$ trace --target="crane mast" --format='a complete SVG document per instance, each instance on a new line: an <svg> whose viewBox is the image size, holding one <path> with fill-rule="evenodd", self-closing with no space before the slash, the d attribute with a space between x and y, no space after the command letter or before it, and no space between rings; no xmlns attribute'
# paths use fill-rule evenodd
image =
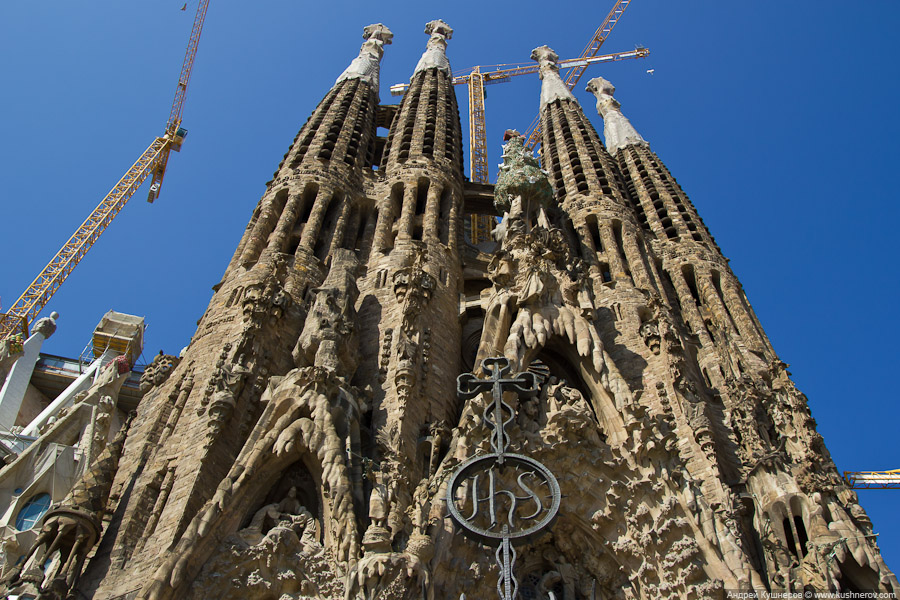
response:
<svg viewBox="0 0 900 600"><path fill-rule="evenodd" d="M472 72L468 76L468 83L470 118L470 176L472 181L482 183L488 183L488 170L486 136L486 126L484 102L484 79L479 67L474 67Z"/></svg>
<svg viewBox="0 0 900 600"><path fill-rule="evenodd" d="M6 313L0 313L0 341L17 334L27 337L29 326L65 280L106 228L147 178L152 174L152 183L148 201L152 202L159 194L159 189L164 176L170 150L179 151L186 132L180 125L186 93L209 0L199 0L189 41L169 118L164 135L153 140L148 147L96 207Z"/></svg>

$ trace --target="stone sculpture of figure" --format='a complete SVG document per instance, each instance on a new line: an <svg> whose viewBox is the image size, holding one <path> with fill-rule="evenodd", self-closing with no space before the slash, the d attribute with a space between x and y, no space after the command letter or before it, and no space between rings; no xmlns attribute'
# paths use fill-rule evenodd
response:
<svg viewBox="0 0 900 600"><path fill-rule="evenodd" d="M372 482L372 490L370 495L369 508L368 513L372 526L382 528L387 528L387 523L390 512L391 506L394 501L396 482L387 485L384 481L384 477L380 471L370 470L367 473L367 478Z"/></svg>
<svg viewBox="0 0 900 600"><path fill-rule="evenodd" d="M244 366L244 356L240 355L234 363L222 363L220 367L220 372L215 383L216 388L214 394L226 394L234 398L240 391L240 385L251 370Z"/></svg>
<svg viewBox="0 0 900 600"><path fill-rule="evenodd" d="M259 509L254 515L249 525L241 532L241 536L249 542L257 543L272 529L281 524L289 525L301 538L305 546L316 542L315 519L300 502L297 497L297 490L295 486L290 488L287 495L279 502L266 505Z"/></svg>
<svg viewBox="0 0 900 600"><path fill-rule="evenodd" d="M561 397L558 391L565 385L565 381L561 381L556 376L551 376L543 387L542 391L546 401L548 414L559 412L562 408Z"/></svg>
<svg viewBox="0 0 900 600"><path fill-rule="evenodd" d="M252 370L244 365L244 356L240 355L233 363L226 363L223 356L218 361L216 370L210 383L213 388L209 409L210 421L210 427L207 432L206 441L208 446L216 440L224 425L230 418L237 404L237 400L243 389L243 385L247 376L251 374Z"/></svg>
<svg viewBox="0 0 900 600"><path fill-rule="evenodd" d="M355 320L355 303L358 296L354 273L358 263L354 254L348 250L337 250L332 257L332 266L322 287L314 289L315 299L306 319L305 324L293 352L295 363L301 367L312 365L334 371L345 377L352 376L358 364L358 339L353 324Z"/></svg>
<svg viewBox="0 0 900 600"><path fill-rule="evenodd" d="M539 416L540 406L538 398L530 398L520 402L520 406L518 415L517 422L522 431L528 433L537 434L540 430Z"/></svg>
<svg viewBox="0 0 900 600"><path fill-rule="evenodd" d="M816 492L811 495L810 500L811 500L809 514L809 531L810 539L819 542L825 542L836 537L829 529L827 520L825 516L825 503L820 492Z"/></svg>
<svg viewBox="0 0 900 600"><path fill-rule="evenodd" d="M437 472L442 455L442 448L450 436L450 428L446 421L441 420L432 424L430 428L430 434L432 439L431 446L431 450L429 458L429 470L428 475L431 476Z"/></svg>
<svg viewBox="0 0 900 600"><path fill-rule="evenodd" d="M851 516L856 522L865 535L872 535L873 531L872 522L861 506L857 503L852 503L848 506L848 510Z"/></svg>
<svg viewBox="0 0 900 600"><path fill-rule="evenodd" d="M296 486L292 486L289 490L288 495L277 504L277 508L280 513L293 514L300 514L300 511L304 508L297 498L297 490Z"/></svg>

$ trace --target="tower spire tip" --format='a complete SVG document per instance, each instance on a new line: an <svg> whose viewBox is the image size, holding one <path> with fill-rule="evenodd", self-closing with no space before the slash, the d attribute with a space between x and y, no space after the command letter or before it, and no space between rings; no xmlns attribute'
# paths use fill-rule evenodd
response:
<svg viewBox="0 0 900 600"><path fill-rule="evenodd" d="M586 90L594 95L597 99L596 107L604 122L604 136L608 151L613 154L620 148L630 145L647 145L647 143L622 113L620 103L612 96L616 88L607 80L601 77L592 78L587 84Z"/></svg>
<svg viewBox="0 0 900 600"><path fill-rule="evenodd" d="M451 75L450 63L446 56L446 52L447 40L452 38L453 30L447 23L440 19L430 21L426 24L424 32L430 36L426 48L413 73L413 77L421 71L431 68L436 68L444 72L449 76Z"/></svg>
<svg viewBox="0 0 900 600"><path fill-rule="evenodd" d="M531 54L531 58L539 63L539 73L542 83L540 102L541 111L548 104L558 100L576 100L559 75L558 54L548 46L544 45L534 49Z"/></svg>
<svg viewBox="0 0 900 600"><path fill-rule="evenodd" d="M364 42L360 49L359 54L336 80L335 85L350 79L359 79L366 83L378 94L380 62L384 52L383 46L392 43L393 34L388 27L381 23L377 23L366 26L363 31Z"/></svg>

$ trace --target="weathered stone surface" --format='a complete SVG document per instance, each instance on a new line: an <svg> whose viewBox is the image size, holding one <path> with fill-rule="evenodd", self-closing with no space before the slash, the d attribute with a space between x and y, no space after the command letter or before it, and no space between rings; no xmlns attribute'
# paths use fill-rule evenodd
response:
<svg viewBox="0 0 900 600"><path fill-rule="evenodd" d="M464 182L459 118L445 51L451 28L438 21L428 24L429 44L398 109L379 113L366 68L340 78L298 134L256 210L181 362L150 388L135 420L112 489L112 517L76 589L93 598L397 599L496 598L498 569L493 552L461 536L447 516L447 485L455 469L468 458L491 451L486 396L458 399L455 378L490 356L505 356L518 370L532 372L541 389L530 399L509 394L509 450L536 458L556 475L562 495L558 518L546 534L519 547L515 572L523 597L575 600L601 598L715 598L724 590L868 589L900 592L872 537L872 524L838 475L803 397L774 352L733 273L682 189L637 132L618 137L612 156L557 74L555 53L545 47L534 52L542 70L542 171L511 131L495 196L504 218L494 232L498 249L489 256L462 240ZM621 116L607 85L596 85L606 108ZM392 114L388 140L376 141L376 123Z"/></svg>

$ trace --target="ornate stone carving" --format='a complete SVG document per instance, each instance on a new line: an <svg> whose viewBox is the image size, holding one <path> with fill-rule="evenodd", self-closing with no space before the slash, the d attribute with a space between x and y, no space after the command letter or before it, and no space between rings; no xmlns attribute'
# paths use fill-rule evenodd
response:
<svg viewBox="0 0 900 600"><path fill-rule="evenodd" d="M9 372L13 365L23 354L23 345L24 341L21 334L16 334L4 340L0 341L0 381L5 381L6 376Z"/></svg>
<svg viewBox="0 0 900 600"><path fill-rule="evenodd" d="M354 322L356 316L355 303L358 296L354 273L358 263L352 252L343 250L333 257L331 270L322 287L313 289L314 300L293 353L295 364L300 367L311 365L324 368L347 377L352 376L358 363L358 338Z"/></svg>
<svg viewBox="0 0 900 600"><path fill-rule="evenodd" d="M646 143L627 118L623 116L620 109L621 105L613 96L615 88L611 83L601 77L597 77L588 82L586 90L594 94L597 99L596 107L604 122L604 136L607 147L612 154L624 146L637 144L646 145Z"/></svg>
<svg viewBox="0 0 900 600"><path fill-rule="evenodd" d="M563 82L559 75L558 55L548 46L544 45L534 49L531 54L531 58L540 63L540 76L543 81L540 99L541 111L546 105L559 100L575 100L568 88Z"/></svg>
<svg viewBox="0 0 900 600"><path fill-rule="evenodd" d="M402 407L408 402L414 390L423 383L426 377L426 368L430 347L430 331L420 326L420 317L430 300L438 281L424 269L425 255L419 251L414 251L410 264L395 271L392 275L393 292L398 303L401 307L401 325L394 333L394 359L395 369L393 379Z"/></svg>
<svg viewBox="0 0 900 600"><path fill-rule="evenodd" d="M352 391L342 388L342 381L331 372L318 366L293 370L268 388L264 396L265 409L234 464L211 499L197 514L168 558L156 571L149 586L140 594L142 600L159 600L177 597L177 591L194 578L201 567L215 550L230 524L248 512L253 503L266 488L264 482L273 480L290 465L298 461L308 462L323 475L319 502L326 506L331 518L321 524L327 529L326 536L334 542L333 559L344 568L357 557L360 548L346 453L349 442L337 430L358 436L359 407ZM264 523L268 511L261 516Z"/></svg>
<svg viewBox="0 0 900 600"><path fill-rule="evenodd" d="M451 74L450 64L446 56L447 40L452 38L453 30L450 26L441 20L435 20L427 23L425 27L425 33L430 36L424 53L420 59L414 71L414 75L424 70L435 68L446 73L449 77Z"/></svg>
<svg viewBox="0 0 900 600"><path fill-rule="evenodd" d="M485 357L502 354L517 368L526 367L553 336L559 336L575 347L580 356L587 358L620 410L634 401L631 390L604 348L593 319L595 315L588 285L572 257L561 230L551 224L543 204L548 200L546 174L536 169L516 132L508 132L510 138L504 149L503 181L495 193L495 205L509 208L498 228L501 247L487 268L493 287L483 302L486 314L482 336L476 360L480 363Z"/></svg>
<svg viewBox="0 0 900 600"><path fill-rule="evenodd" d="M110 492L131 421L130 417L120 430L113 442L108 445L60 504L52 507L43 518L43 525L35 541L19 567L12 571L5 591L18 595L29 589L40 592L36 596L50 600L60 600L67 598L80 577L85 560L99 538ZM46 562L53 558L52 569L35 577L36 566Z"/></svg>
<svg viewBox="0 0 900 600"><path fill-rule="evenodd" d="M164 354L161 350L145 369L140 380L140 391L145 394L151 389L160 387L171 375L175 368L180 362L180 358L173 356Z"/></svg>
<svg viewBox="0 0 900 600"><path fill-rule="evenodd" d="M208 428L206 438L206 445L210 446L217 440L222 430L232 415L244 386L247 376L252 373L252 369L248 368L243 355L239 356L231 362L228 357L232 347L230 343L225 343L212 377L207 387L205 396L201 404L208 411L209 417Z"/></svg>
<svg viewBox="0 0 900 600"><path fill-rule="evenodd" d="M36 333L40 333L46 338L50 338L55 332L57 327L56 320L59 315L53 312L50 317L37 320L31 327L32 334Z"/></svg>

